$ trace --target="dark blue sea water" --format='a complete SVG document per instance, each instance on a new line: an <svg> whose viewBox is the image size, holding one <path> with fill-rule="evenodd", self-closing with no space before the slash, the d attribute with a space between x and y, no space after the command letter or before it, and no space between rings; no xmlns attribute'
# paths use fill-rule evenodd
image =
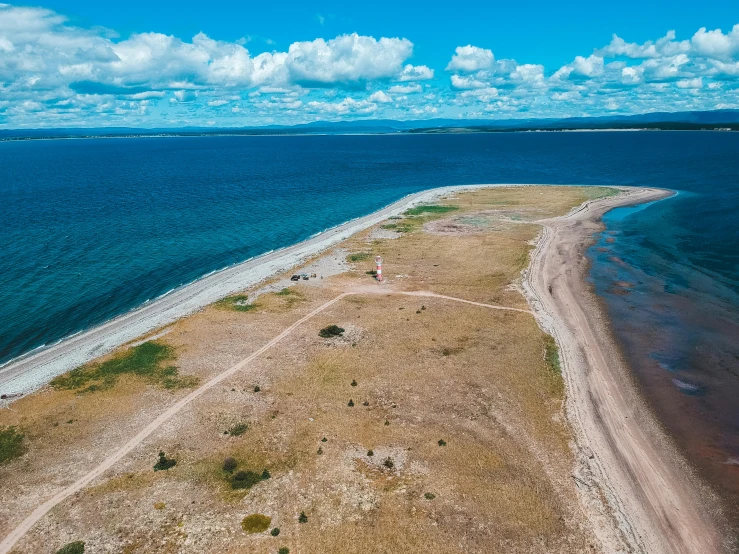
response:
<svg viewBox="0 0 739 554"><path fill-rule="evenodd" d="M679 196L642 209L613 212L607 219L607 232L592 251L594 281L612 316L617 335L657 412L686 448L700 436L708 437L692 455L736 483L739 460L739 355L737 348L739 273L739 133L701 132L604 132L373 136L219 137L61 140L0 143L0 362L99 323L214 270L299 241L326 228L373 211L409 193L436 186L476 183L529 183L651 185L680 190Z"/></svg>

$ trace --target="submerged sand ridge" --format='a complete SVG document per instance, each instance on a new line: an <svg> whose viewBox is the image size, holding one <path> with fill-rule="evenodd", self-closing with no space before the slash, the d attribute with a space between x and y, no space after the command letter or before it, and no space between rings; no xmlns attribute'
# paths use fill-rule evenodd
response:
<svg viewBox="0 0 739 554"><path fill-rule="evenodd" d="M26 436L27 455L0 467L4 495L0 513L0 552L51 552L74 540L85 540L89 552L274 552L286 546L293 552L602 552L720 551L711 519L682 516L701 510L696 482L683 482L679 495L659 489L681 481L671 465L659 466L668 441L642 444L634 416L615 420L627 433L611 433L605 400L592 412L582 397L594 372L611 369L577 357L579 334L567 331L573 319L561 318L549 303L562 294L559 279L534 283L544 253L579 251L589 234L568 236L574 246L551 240L552 227L568 221L578 228L616 202L635 202L653 192L630 188L626 195L593 200L615 190L559 187L511 187L475 190L444 199L439 207L391 221L385 235L371 229L342 242L353 264L350 271L310 283L269 282L253 304L221 302L169 326L155 341L169 347L183 383L199 378L199 383L169 390L136 376L123 376L108 388L92 391L44 389L0 412L0 425L16 425ZM524 221L511 225L484 225L490 232L435 234L429 224L450 216L496 211L510 216L534 206L547 221L524 284L541 325L556 337L561 349L562 374L550 338L540 330L516 284L541 225ZM248 489L233 489L223 459L233 459L239 469L259 476ZM280 532L246 533L240 522L253 514L264 514ZM381 286L367 275L376 254L384 257L387 281ZM170 470L156 472L151 468L160 449L177 462ZM320 337L318 331L333 324L346 330L346 341ZM641 455L649 460L635 480L630 476ZM625 448L637 457L612 455L609 448ZM610 441L598 442L598 433L613 435ZM650 474L655 455L659 472ZM563 376L567 385L567 424Z"/></svg>

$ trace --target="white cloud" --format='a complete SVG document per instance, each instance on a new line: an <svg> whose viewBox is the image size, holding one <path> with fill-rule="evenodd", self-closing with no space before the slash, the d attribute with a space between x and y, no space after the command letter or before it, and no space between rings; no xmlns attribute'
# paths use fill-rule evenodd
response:
<svg viewBox="0 0 739 554"><path fill-rule="evenodd" d="M706 31L705 27L699 29L691 40L693 46L698 53L707 57L726 60L739 53L739 24L736 24L730 32L724 35L720 29L716 29L711 31Z"/></svg>
<svg viewBox="0 0 739 554"><path fill-rule="evenodd" d="M451 80L452 87L456 89L463 89L484 88L488 86L488 83L485 81L476 79L472 77L467 77L456 75L452 75Z"/></svg>
<svg viewBox="0 0 739 554"><path fill-rule="evenodd" d="M369 102L374 102L387 103L392 102L392 97L384 92L382 91L376 91L368 97Z"/></svg>
<svg viewBox="0 0 739 554"><path fill-rule="evenodd" d="M434 71L425 65L418 66L414 66L410 64L406 64L397 79L401 81L409 81L428 80L434 78Z"/></svg>
<svg viewBox="0 0 739 554"><path fill-rule="evenodd" d="M485 69L489 69L492 66L494 59L493 51L470 45L457 47L455 53L445 69L448 71L473 72Z"/></svg>
<svg viewBox="0 0 739 554"><path fill-rule="evenodd" d="M407 85L395 85L389 88L388 92L392 93L403 94L417 93L422 91L422 87L417 84L411 84Z"/></svg>
<svg viewBox="0 0 739 554"><path fill-rule="evenodd" d="M703 85L702 78L698 77L693 79L686 79L675 82L677 87L683 89L695 89L702 88Z"/></svg>

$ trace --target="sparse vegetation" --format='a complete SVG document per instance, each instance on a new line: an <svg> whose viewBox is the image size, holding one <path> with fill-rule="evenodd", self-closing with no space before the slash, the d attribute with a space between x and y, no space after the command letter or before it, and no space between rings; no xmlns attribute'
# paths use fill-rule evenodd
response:
<svg viewBox="0 0 739 554"><path fill-rule="evenodd" d="M383 466L389 469L393 469L394 468L394 464L393 460L389 457L383 461Z"/></svg>
<svg viewBox="0 0 739 554"><path fill-rule="evenodd" d="M317 449L317 454L320 455L324 454L323 453L323 451L322 447L319 447L318 451Z"/></svg>
<svg viewBox="0 0 739 554"><path fill-rule="evenodd" d="M244 531L251 534L264 532L268 529L271 522L271 517L261 514L252 514L244 518L241 523L241 526Z"/></svg>
<svg viewBox="0 0 739 554"><path fill-rule="evenodd" d="M177 367L173 365L162 367L163 363L174 358L174 347L153 341L148 341L129 349L103 362L94 363L79 367L64 375L57 377L50 382L51 386L59 390L71 390L83 392L92 392L109 388L115 385L122 375L131 375L140 377L168 389L175 389L195 386L198 381L195 377L179 377Z"/></svg>
<svg viewBox="0 0 739 554"><path fill-rule="evenodd" d="M435 494L428 492L424 494L424 498L428 500L433 500L436 496Z"/></svg>
<svg viewBox="0 0 739 554"><path fill-rule="evenodd" d="M282 547L278 549L278 554L289 554L290 550L286 547Z"/></svg>
<svg viewBox="0 0 739 554"><path fill-rule="evenodd" d="M349 406L347 407L354 407L354 403L352 399L350 399L347 405Z"/></svg>
<svg viewBox="0 0 739 554"><path fill-rule="evenodd" d="M76 541L66 545L60 549L56 551L56 554L83 554L85 550L85 541Z"/></svg>
<svg viewBox="0 0 739 554"><path fill-rule="evenodd" d="M358 384L356 380L352 380L351 385L352 387L356 387Z"/></svg>
<svg viewBox="0 0 739 554"><path fill-rule="evenodd" d="M24 441L24 435L13 426L8 427L0 428L0 465L22 456L27 451Z"/></svg>
<svg viewBox="0 0 739 554"><path fill-rule="evenodd" d="M153 505L153 507L157 510L163 510L166 506L167 505L163 502L155 502Z"/></svg>
<svg viewBox="0 0 739 554"><path fill-rule="evenodd" d="M246 423L238 423L227 429L227 433L232 436L241 436L249 429L249 425Z"/></svg>
<svg viewBox="0 0 739 554"><path fill-rule="evenodd" d="M372 451L371 449L367 451L367 456L370 457L374 456L374 454L373 449Z"/></svg>
<svg viewBox="0 0 739 554"><path fill-rule="evenodd" d="M240 312L246 312L251 311L257 308L257 304L248 304L248 295L240 294L223 298L214 304L217 308L222 309Z"/></svg>
<svg viewBox="0 0 739 554"><path fill-rule="evenodd" d="M444 439L440 439L438 442L438 446L442 447L447 445L446 441Z"/></svg>
<svg viewBox="0 0 739 554"><path fill-rule="evenodd" d="M557 374L561 374L561 368L559 354L557 346L553 337L546 335L544 339L545 349L545 360L548 370Z"/></svg>
<svg viewBox="0 0 739 554"><path fill-rule="evenodd" d="M275 537L279 536L280 532L280 529L276 527L270 531L271 536Z"/></svg>
<svg viewBox="0 0 739 554"><path fill-rule="evenodd" d="M308 521L308 517L303 510L298 517L298 522L302 524L307 523Z"/></svg>
<svg viewBox="0 0 739 554"><path fill-rule="evenodd" d="M153 467L155 471L165 471L170 469L177 464L176 460L169 458L167 458L164 452L160 450L159 454L159 458L157 462Z"/></svg>
<svg viewBox="0 0 739 554"><path fill-rule="evenodd" d="M231 457L227 457L224 461L222 467L223 470L229 473L233 473L238 466L238 465L237 461L233 458Z"/></svg>
<svg viewBox="0 0 739 554"><path fill-rule="evenodd" d="M319 336L323 338L331 338L339 336L342 336L345 331L346 330L336 325L331 325L321 329L319 332Z"/></svg>
<svg viewBox="0 0 739 554"><path fill-rule="evenodd" d="M421 206L418 206L410 209L405 212L405 215L410 216L417 216L425 214L444 214L449 212L458 210L459 208L455 206L429 205L425 205Z"/></svg>
<svg viewBox="0 0 739 554"><path fill-rule="evenodd" d="M255 386L253 390L255 393L259 393L261 390L261 389L258 385L256 386Z"/></svg>
<svg viewBox="0 0 739 554"><path fill-rule="evenodd" d="M370 257L370 253L366 252L356 252L358 253L353 253L348 256L347 259L348 261L353 263L366 260Z"/></svg>
<svg viewBox="0 0 739 554"><path fill-rule="evenodd" d="M321 442L325 442L324 443L328 441L329 440L325 437L324 436L321 440Z"/></svg>

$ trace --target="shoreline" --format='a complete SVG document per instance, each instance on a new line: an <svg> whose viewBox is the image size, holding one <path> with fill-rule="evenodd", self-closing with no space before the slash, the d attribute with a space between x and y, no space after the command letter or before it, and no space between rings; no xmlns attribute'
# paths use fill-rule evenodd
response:
<svg viewBox="0 0 739 554"><path fill-rule="evenodd" d="M572 477L579 496L580 509L589 522L604 552L722 552L721 538L716 525L716 509L707 504L711 494L689 467L641 396L633 374L624 361L601 302L585 279L590 267L584 253L602 224L601 216L612 208L660 200L673 192L661 189L617 187L619 195L583 203L564 216L535 222L543 227L522 278L523 293L540 327L556 339L566 385L565 413L575 444L571 447L575 460ZM135 335L109 348L108 352L169 323L154 325L158 318L172 317L171 322L194 313L224 296L252 287L317 255L325 255L330 247L419 203L432 201L453 193L483 188L532 186L499 184L444 187L411 194L373 213L329 229L295 245L274 251L207 275L108 322L17 360L20 372L2 381L12 363L0 368L0 388L7 383L29 383L28 375L39 368L58 371L62 364L76 363L75 356L88 355L92 359L107 353L99 349L134 333ZM38 381L45 373L30 376ZM85 349L80 355L75 348Z"/></svg>
<svg viewBox="0 0 739 554"><path fill-rule="evenodd" d="M0 403L0 407L42 387L55 377L111 352L116 348L196 312L225 297L245 290L267 280L277 274L295 267L355 234L402 212L420 203L429 202L447 194L480 188L511 186L533 186L529 184L479 184L441 187L413 193L367 215L346 222L318 233L299 243L265 253L232 266L211 272L190 283L169 291L154 299L92 328L79 331L52 344L38 347L7 362L0 367L0 394L7 396Z"/></svg>
<svg viewBox="0 0 739 554"><path fill-rule="evenodd" d="M715 507L714 495L688 464L643 398L612 332L605 308L587 279L591 262L584 256L595 235L603 228L602 215L614 208L656 201L672 196L672 191L644 188L623 188L619 196L587 202L565 216L539 222L543 228L523 280L525 293L540 325L556 339L567 387L566 414L575 438L576 469L574 474L583 507L606 551L631 551L659 553L723 552L727 547L719 529L720 513Z"/></svg>

